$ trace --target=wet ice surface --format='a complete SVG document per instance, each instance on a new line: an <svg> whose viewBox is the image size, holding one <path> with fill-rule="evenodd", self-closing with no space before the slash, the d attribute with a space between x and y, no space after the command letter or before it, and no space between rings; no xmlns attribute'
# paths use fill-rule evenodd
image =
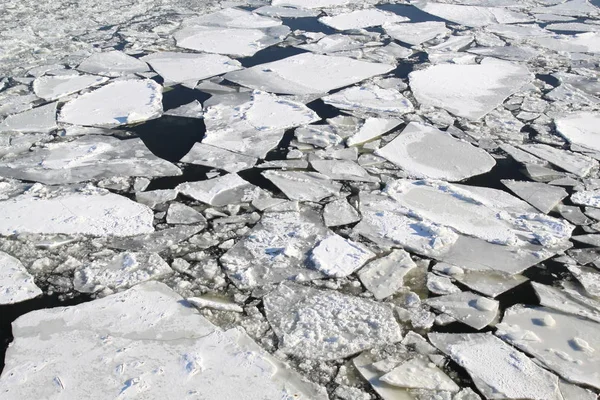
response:
<svg viewBox="0 0 600 400"><path fill-rule="evenodd" d="M203 1L166 0L58 3L9 2L0 6L0 322L0 341L7 349L0 378L0 398L306 399L359 400L594 399L600 389L598 328L600 323L600 130L600 11L597 0L452 0L393 2L343 0ZM78 305L55 309L58 300Z"/></svg>

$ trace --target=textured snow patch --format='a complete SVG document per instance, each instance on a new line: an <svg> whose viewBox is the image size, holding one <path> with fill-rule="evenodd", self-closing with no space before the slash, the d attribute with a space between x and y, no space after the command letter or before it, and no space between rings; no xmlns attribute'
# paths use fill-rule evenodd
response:
<svg viewBox="0 0 600 400"><path fill-rule="evenodd" d="M348 239L346 239L338 235L332 235L322 240L312 251L310 258L312 267L330 277L344 277L349 275L360 268L369 260L375 257L375 254L363 245Z"/></svg>

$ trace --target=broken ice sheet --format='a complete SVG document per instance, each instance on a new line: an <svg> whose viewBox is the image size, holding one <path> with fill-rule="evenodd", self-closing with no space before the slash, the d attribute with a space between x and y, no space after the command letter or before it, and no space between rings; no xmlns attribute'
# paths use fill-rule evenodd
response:
<svg viewBox="0 0 600 400"><path fill-rule="evenodd" d="M91 75L80 75L70 76L43 76L35 79L33 86L34 93L39 97L48 101L52 101L92 86L96 86L106 82L108 78Z"/></svg>
<svg viewBox="0 0 600 400"><path fill-rule="evenodd" d="M372 84L368 84L363 86L355 86L324 97L323 101L327 104L331 105L339 109L360 113L374 114L378 116L391 118L401 116L414 110L413 104L396 89L386 89Z"/></svg>
<svg viewBox="0 0 600 400"><path fill-rule="evenodd" d="M385 158L395 164L399 166L411 176L417 178L424 178L441 179L451 181L458 181L490 171L496 164L495 160L484 150L457 139L431 126L424 125L420 123L411 122L397 137L385 146L375 151L375 154Z"/></svg>
<svg viewBox="0 0 600 400"><path fill-rule="evenodd" d="M165 277L173 273L168 264L156 253L135 253L125 252L108 259L103 259L94 261L79 268L75 271L73 281L74 289L80 292L91 293L102 291L118 291L127 289L137 284L150 280L157 280Z"/></svg>
<svg viewBox="0 0 600 400"><path fill-rule="evenodd" d="M501 180L502 183L515 194L542 212L547 214L555 208L568 194L565 189L543 183L511 180Z"/></svg>
<svg viewBox="0 0 600 400"><path fill-rule="evenodd" d="M40 133L49 133L57 128L56 120L57 102L53 102L18 114L8 115L0 124L0 133L9 132L20 132L27 133L31 132Z"/></svg>
<svg viewBox="0 0 600 400"><path fill-rule="evenodd" d="M494 7L470 5L450 4L439 3L426 0L420 0L410 3L425 12L455 23L470 27L480 27L495 24L507 24L523 22L530 22L531 18L527 14L512 10L507 7Z"/></svg>
<svg viewBox="0 0 600 400"><path fill-rule="evenodd" d="M424 303L441 312L449 315L458 321L470 326L475 329L480 330L494 321L498 314L499 302L475 294L470 292L462 292L428 299Z"/></svg>
<svg viewBox="0 0 600 400"><path fill-rule="evenodd" d="M257 196L256 187L243 179L238 175L232 173L208 180L193 182L187 182L179 184L176 188L180 193L194 199L213 206L225 206L225 205L251 201Z"/></svg>
<svg viewBox="0 0 600 400"><path fill-rule="evenodd" d="M21 262L8 254L0 251L0 306L9 304L13 304L32 299L43 294L41 289L36 286L33 276L29 274Z"/></svg>
<svg viewBox="0 0 600 400"><path fill-rule="evenodd" d="M320 117L313 111L301 103L291 101L262 91L253 91L250 99L235 105L219 104L209 106L205 114L206 133L202 143L207 144L252 157L264 158L269 151L278 145L286 129L319 121Z"/></svg>
<svg viewBox="0 0 600 400"><path fill-rule="evenodd" d="M193 208L188 206L181 203L171 203L167 212L166 219L167 224L197 224L205 226L207 221L203 215L198 211Z"/></svg>
<svg viewBox="0 0 600 400"><path fill-rule="evenodd" d="M233 152L222 148L213 146L203 143L195 143L188 153L179 161L181 162L212 167L224 170L232 173L251 168L255 165L258 159L253 157L238 153Z"/></svg>
<svg viewBox="0 0 600 400"><path fill-rule="evenodd" d="M104 52L93 54L84 60L78 65L77 69L83 72L110 77L116 77L124 75L129 75L137 73L141 73L149 71L149 67L146 63L124 53L120 51L115 50Z"/></svg>
<svg viewBox="0 0 600 400"><path fill-rule="evenodd" d="M319 18L319 22L340 31L352 29L358 29L379 26L388 23L404 22L409 20L408 18L374 8L371 8L344 13L332 16L326 16Z"/></svg>
<svg viewBox="0 0 600 400"><path fill-rule="evenodd" d="M440 107L458 116L473 120L478 120L501 104L504 100L518 91L533 80L533 76L525 65L489 58L485 58L479 65L465 65L447 64L435 65L423 70L411 72L409 75L410 85L416 99L421 105Z"/></svg>
<svg viewBox="0 0 600 400"><path fill-rule="evenodd" d="M403 120L397 119L375 118L367 118L363 124L360 127L356 133L346 140L347 146L357 146L377 138L394 129L403 123Z"/></svg>
<svg viewBox="0 0 600 400"><path fill-rule="evenodd" d="M287 354L309 359L330 360L340 359L377 346L394 343L401 340L401 330L389 305L339 293L331 290L320 290L295 284L282 284L264 298L265 310L268 320L278 337L280 350Z"/></svg>
<svg viewBox="0 0 600 400"><path fill-rule="evenodd" d="M525 355L489 333L464 334L429 333L428 338L436 347L448 355L460 366L466 369L479 390L488 399L521 399L544 400L558 400L562 399L558 385L558 377L540 367Z"/></svg>
<svg viewBox="0 0 600 400"><path fill-rule="evenodd" d="M561 288L561 289L545 285L535 282L531 282L536 295L540 301L542 306L551 308L563 312L583 317L596 322L600 323L600 303L572 289Z"/></svg>
<svg viewBox="0 0 600 400"><path fill-rule="evenodd" d="M129 79L112 82L100 88L80 96L70 101L63 106L58 118L59 122L77 125L89 126L110 127L141 122L159 117L162 113L162 87L152 80L133 80Z"/></svg>
<svg viewBox="0 0 600 400"><path fill-rule="evenodd" d="M379 179L368 174L366 170L355 162L348 160L327 160L315 158L310 160L311 166L320 173L334 180L365 182L379 182Z"/></svg>
<svg viewBox="0 0 600 400"><path fill-rule="evenodd" d="M242 68L239 62L226 56L213 54L182 53L174 52L156 52L143 57L142 60L146 62L160 75L164 78L166 84L180 83L188 85L195 86L198 81L228 72L238 70Z"/></svg>
<svg viewBox="0 0 600 400"><path fill-rule="evenodd" d="M403 280L406 275L417 266L411 258L409 253L403 250L393 250L390 254L372 261L365 265L358 273L359 279L363 284L374 296L377 300L381 300L394 294L403 286Z"/></svg>
<svg viewBox="0 0 600 400"><path fill-rule="evenodd" d="M600 54L600 32L587 32L576 35L560 35L536 37L530 39L535 43L546 48L559 52L582 53L587 53Z"/></svg>
<svg viewBox="0 0 600 400"><path fill-rule="evenodd" d="M592 170L598 166L598 162L590 157L586 156L582 154L560 149L544 144L535 143L537 144L525 144L518 146L521 150L524 150L538 157L547 161L568 172L570 172L580 177L586 177Z"/></svg>
<svg viewBox="0 0 600 400"><path fill-rule="evenodd" d="M87 135L68 142L56 142L47 144L43 147L37 147L31 151L16 157L0 160L0 176L40 182L53 185L79 182L96 179L129 176L139 176L152 177L181 175L181 170L173 164L156 156L149 151L140 138L121 140L113 137L93 135Z"/></svg>
<svg viewBox="0 0 600 400"><path fill-rule="evenodd" d="M366 62L344 57L320 55L311 53L305 53L268 63L259 65L239 71L229 73L225 75L225 79L250 88L281 94L301 95L306 94L323 94L335 89L350 85L364 80L374 76L384 74L393 70L396 66L385 64Z"/></svg>
<svg viewBox="0 0 600 400"><path fill-rule="evenodd" d="M394 386L405 388L418 389L434 390L454 392L458 392L461 388L440 369L426 359L416 357L404 362L397 366L392 370L381 377L380 380Z"/></svg>
<svg viewBox="0 0 600 400"><path fill-rule="evenodd" d="M412 45L418 45L438 37L445 36L450 33L444 22L430 21L425 22L390 24L384 25L385 32L395 40Z"/></svg>
<svg viewBox="0 0 600 400"><path fill-rule="evenodd" d="M225 271L237 287L244 288L254 287L268 283L275 283L289 279L316 279L324 276L319 272L305 268L305 263L308 253L318 241L330 234L322 222L320 215L313 211L303 210L299 212L266 212L259 223L252 229L248 235L236 243L233 248L220 258L221 263Z"/></svg>
<svg viewBox="0 0 600 400"><path fill-rule="evenodd" d="M206 226L206 222L204 219L193 225L175 226L150 233L125 237L112 238L106 245L110 248L136 252L155 252L159 253L172 247L187 239L203 230Z"/></svg>
<svg viewBox="0 0 600 400"><path fill-rule="evenodd" d="M566 380L574 383L592 386L596 389L600 388L600 357L597 351L600 347L600 341L597 334L600 324L575 316L569 315L544 307L528 307L517 305L507 309L501 324L497 325L498 329L496 333L499 337L531 355L544 366L555 372Z"/></svg>
<svg viewBox="0 0 600 400"><path fill-rule="evenodd" d="M360 221L361 217L354 207L348 203L347 199L343 198L341 199L336 199L326 204L323 211L323 218L326 226L330 227L346 225Z"/></svg>
<svg viewBox="0 0 600 400"><path fill-rule="evenodd" d="M148 207L132 201L125 197L99 189L84 191L74 191L65 189L51 192L49 196L42 195L38 196L34 193L29 192L0 202L0 235L8 236L15 234L37 233L42 234L78 234L96 236L129 236L154 232L153 224L154 214Z"/></svg>
<svg viewBox="0 0 600 400"><path fill-rule="evenodd" d="M264 351L240 329L221 331L198 313L195 308L188 306L182 298L162 283L148 282L121 293L76 306L35 311L19 318L12 326L15 339L7 353L6 366L0 379L0 391L21 398L48 398L59 394L68 398L143 397L149 399L182 398L199 395L208 400L236 399L253 400L262 397L275 399L290 398L325 400L327 395L314 384L307 383L296 373Z"/></svg>
<svg viewBox="0 0 600 400"><path fill-rule="evenodd" d="M239 28L220 26L218 20L209 25L203 25L203 20L199 23L196 19L182 23L182 29L174 34L178 46L184 48L209 53L213 53L229 55L236 57L248 57L252 56L257 52L267 47L274 45L283 41L290 32L290 29L286 26L272 26L260 29ZM201 17L204 19L209 15ZM236 11L243 12L241 9Z"/></svg>
<svg viewBox="0 0 600 400"><path fill-rule="evenodd" d="M307 262L310 267L321 272L326 276L339 278L347 276L353 273L365 264L366 262L375 257L375 253L372 252L362 244L342 237L336 234L334 234L320 241L312 251Z"/></svg>
<svg viewBox="0 0 600 400"><path fill-rule="evenodd" d="M342 187L340 183L335 182L325 175L315 172L287 171L266 171L261 174L275 185L291 200L308 201L317 202L327 197L334 196L338 194Z"/></svg>
<svg viewBox="0 0 600 400"><path fill-rule="evenodd" d="M556 128L559 134L566 138L570 143L579 145L596 151L600 151L600 114L589 112L581 112L564 115L566 116L555 119Z"/></svg>
<svg viewBox="0 0 600 400"><path fill-rule="evenodd" d="M592 296L596 297L600 296L600 272L596 268L586 267L584 266L568 265L569 270L581 284L584 288L586 292Z"/></svg>

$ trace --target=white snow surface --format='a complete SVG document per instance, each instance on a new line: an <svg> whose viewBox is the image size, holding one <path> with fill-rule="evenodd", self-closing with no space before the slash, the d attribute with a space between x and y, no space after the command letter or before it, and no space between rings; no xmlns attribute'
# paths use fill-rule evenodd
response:
<svg viewBox="0 0 600 400"><path fill-rule="evenodd" d="M600 114L591 112L579 112L566 115L560 118L555 119L556 130L571 143L585 147L595 151L600 151Z"/></svg>
<svg viewBox="0 0 600 400"><path fill-rule="evenodd" d="M377 9L364 9L336 15L332 16L326 16L319 18L319 22L320 22L337 30L342 31L352 29L358 29L379 26L388 23L406 22L410 19L393 13L384 11Z"/></svg>
<svg viewBox="0 0 600 400"><path fill-rule="evenodd" d="M17 259L4 252L0 251L0 305L6 305L13 304L32 299L42 295L41 289L36 286L33 275L29 274L21 262Z"/></svg>

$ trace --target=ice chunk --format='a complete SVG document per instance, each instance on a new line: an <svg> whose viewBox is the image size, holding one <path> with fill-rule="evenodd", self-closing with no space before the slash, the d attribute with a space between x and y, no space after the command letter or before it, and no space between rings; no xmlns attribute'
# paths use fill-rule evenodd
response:
<svg viewBox="0 0 600 400"><path fill-rule="evenodd" d="M596 389L600 388L600 373L597 367L600 363L600 359L596 351L600 348L600 341L597 334L600 324L575 316L566 314L543 307L526 307L518 305L506 310L502 323L498 325L497 335L504 340L533 356L545 367L555 372L566 380L574 383L592 386ZM541 321L549 317L555 321L555 325L547 325ZM531 341L531 336L539 338Z"/></svg>
<svg viewBox="0 0 600 400"><path fill-rule="evenodd" d="M596 268L585 267L573 265L568 265L569 270L584 287L586 292L592 296L596 297L600 296L600 273Z"/></svg>
<svg viewBox="0 0 600 400"><path fill-rule="evenodd" d="M587 156L565 150L555 148L545 144L528 144L520 145L519 148L528 152L551 163L568 172L570 172L581 177L587 176L593 168L597 166L598 162Z"/></svg>
<svg viewBox="0 0 600 400"><path fill-rule="evenodd" d="M348 203L347 199L337 199L325 205L323 213L323 217L326 226L330 227L346 225L360 221L361 217L354 207Z"/></svg>
<svg viewBox="0 0 600 400"><path fill-rule="evenodd" d="M559 245L568 239L574 227L565 221L541 214L527 213L509 210L501 197L490 198L473 193L451 184L438 181L416 181L396 180L386 188L386 192L407 209L406 213L412 215L418 215L421 219L452 228L458 232L483 239L489 242L510 245L526 245L523 239L549 246Z"/></svg>
<svg viewBox="0 0 600 400"><path fill-rule="evenodd" d="M271 4L274 6L288 6L300 8L314 9L315 8L325 8L346 5L360 2L357 0L272 0Z"/></svg>
<svg viewBox="0 0 600 400"><path fill-rule="evenodd" d="M394 386L405 388L434 390L454 392L458 392L461 388L441 370L432 363L421 358L413 358L402 363L386 374L379 379Z"/></svg>
<svg viewBox="0 0 600 400"><path fill-rule="evenodd" d="M168 224L195 224L206 225L206 220L204 216L193 208L180 203L172 203L167 211L166 220Z"/></svg>
<svg viewBox="0 0 600 400"><path fill-rule="evenodd" d="M326 276L340 278L350 275L363 266L366 262L375 257L375 254L363 245L335 234L328 237L320 241L312 251L308 261L310 266L326 275Z"/></svg>
<svg viewBox="0 0 600 400"><path fill-rule="evenodd" d="M450 278L443 276L438 275L431 273L427 273L427 281L426 285L428 290L434 294L439 295L445 295L462 292L457 286L453 284Z"/></svg>
<svg viewBox="0 0 600 400"><path fill-rule="evenodd" d="M530 22L532 19L527 14L512 10L507 7L485 7L466 5L438 3L426 0L418 0L411 4L428 13L455 23L471 27L480 27L495 24L507 24L523 22Z"/></svg>
<svg viewBox="0 0 600 400"><path fill-rule="evenodd" d="M255 196L255 191L256 187L243 179L238 174L228 174L223 176L203 181L193 182L186 182L178 185L176 188L180 193L207 204L215 206L223 206L242 202L251 201Z"/></svg>
<svg viewBox="0 0 600 400"><path fill-rule="evenodd" d="M225 8L213 13L205 14L195 18L186 21L187 24L191 24L207 26L213 26L246 29L257 29L274 27L282 25L282 21L274 18L265 17L239 8L235 8Z"/></svg>
<svg viewBox="0 0 600 400"><path fill-rule="evenodd" d="M337 145L342 142L343 139L337 134L334 127L327 125L308 125L297 128L294 132L297 142L311 144L318 147L327 148Z"/></svg>
<svg viewBox="0 0 600 400"><path fill-rule="evenodd" d="M303 104L260 91L253 91L250 100L235 105L219 104L209 107L205 114L206 133L203 143L222 148L233 152L240 153L253 157L264 158L269 151L277 146L283 136L285 130L291 128L321 120L318 115Z"/></svg>
<svg viewBox="0 0 600 400"><path fill-rule="evenodd" d="M438 37L447 36L450 32L444 22L432 21L426 21L428 22L404 23L384 25L385 32L395 40L412 45L418 45Z"/></svg>
<svg viewBox="0 0 600 400"><path fill-rule="evenodd" d="M178 196L178 191L171 189L159 189L161 190L141 191L136 192L135 197L137 202L144 204L155 210L158 205L161 205L173 200Z"/></svg>
<svg viewBox="0 0 600 400"><path fill-rule="evenodd" d="M261 174L275 184L290 200L308 201L317 202L327 197L337 195L343 185L333 181L326 176L322 174L314 172L288 171L266 171Z"/></svg>
<svg viewBox="0 0 600 400"><path fill-rule="evenodd" d="M27 133L31 132L40 133L49 133L57 128L56 122L57 102L48 104L17 114L10 115L0 122L0 133L7 132L20 132Z"/></svg>
<svg viewBox="0 0 600 400"><path fill-rule="evenodd" d="M258 159L243 154L237 153L218 147L202 143L196 143L188 153L179 161L182 162L207 166L225 170L232 173L251 168L255 165Z"/></svg>
<svg viewBox="0 0 600 400"><path fill-rule="evenodd" d="M285 353L304 358L323 360L333 360L347 357L373 347L397 342L402 339L400 328L389 305L342 294L336 291L319 290L294 284L280 284L277 289L264 297L265 309L268 320L279 339L280 350Z"/></svg>
<svg viewBox="0 0 600 400"><path fill-rule="evenodd" d="M138 176L153 177L181 175L181 170L173 164L156 156L148 150L140 138L121 140L113 137L93 135L86 135L69 142L56 142L47 144L43 147L37 147L32 151L6 161L0 160L0 176L40 182L51 185L72 183L105 178L128 176Z"/></svg>
<svg viewBox="0 0 600 400"><path fill-rule="evenodd" d="M346 140L347 146L357 146L377 138L399 126L403 121L399 119L371 118L367 118L356 133Z"/></svg>
<svg viewBox="0 0 600 400"><path fill-rule="evenodd" d="M448 355L460 366L466 369L473 379L476 386L486 398L504 399L560 400L562 398L558 386L558 378L554 375L540 367L525 355L489 333L465 334L430 333L428 337L434 345Z"/></svg>
<svg viewBox="0 0 600 400"><path fill-rule="evenodd" d="M560 118L555 119L555 122L557 131L571 143L579 145L596 151L600 151L600 114L588 112L581 112L577 113L572 113Z"/></svg>
<svg viewBox="0 0 600 400"><path fill-rule="evenodd" d="M502 183L515 194L535 207L540 211L547 214L555 208L568 194L565 189L543 183L511 180L501 180Z"/></svg>
<svg viewBox="0 0 600 400"><path fill-rule="evenodd" d="M29 274L25 268L19 260L5 253L0 251L0 306L9 304L13 304L32 299L42 295L42 291L35 284L33 276Z"/></svg>
<svg viewBox="0 0 600 400"><path fill-rule="evenodd" d="M185 226L178 226L161 230L151 233L122 238L114 238L109 241L107 246L110 248L136 252L155 252L159 253L168 249L187 239L201 231L206 227L205 221L201 221L195 225Z"/></svg>
<svg viewBox="0 0 600 400"><path fill-rule="evenodd" d="M112 50L112 51L97 53L93 54L81 62L77 68L79 71L111 77L117 77L123 75L127 75L148 72L149 68L146 63L117 50Z"/></svg>
<svg viewBox="0 0 600 400"><path fill-rule="evenodd" d="M357 86L349 88L323 98L324 102L337 108L344 110L373 114L384 117L394 117L401 116L414 110L413 104L396 89L387 89L374 85L371 84L363 86Z"/></svg>
<svg viewBox="0 0 600 400"><path fill-rule="evenodd" d="M409 272L417 266L411 258L409 253L403 250L393 250L390 254L372 261L359 271L358 276L363 284L374 296L378 301L394 294L403 286L403 279Z"/></svg>
<svg viewBox="0 0 600 400"><path fill-rule="evenodd" d="M557 35L550 37L535 37L530 39L539 45L554 51L562 52L583 53L587 53L600 54L600 32L588 32L572 36L570 35Z"/></svg>
<svg viewBox="0 0 600 400"><path fill-rule="evenodd" d="M379 182L378 178L369 175L367 171L355 162L350 160L328 160L313 158L310 162L311 165L315 170L331 179L338 180L366 182Z"/></svg>
<svg viewBox="0 0 600 400"><path fill-rule="evenodd" d="M410 85L417 101L423 105L440 107L458 116L473 120L477 120L483 117L501 104L507 98L518 91L533 80L533 76L525 65L487 58L478 65L460 65L446 64L436 65L423 70L411 72L409 75Z"/></svg>
<svg viewBox="0 0 600 400"><path fill-rule="evenodd" d="M153 232L153 222L154 214L148 207L130 200L125 197L99 190L88 192L73 192L69 191L54 193L49 197L40 197L31 192L0 202L0 235L24 234L28 233L49 234L79 234L95 236L129 236Z"/></svg>
<svg viewBox="0 0 600 400"><path fill-rule="evenodd" d="M108 78L89 75L80 75L70 76L43 76L36 79L33 83L33 90L37 96L48 101L52 101L92 86L96 86L106 82Z"/></svg>
<svg viewBox="0 0 600 400"><path fill-rule="evenodd" d="M600 188L595 190L584 190L576 192L570 198L573 203L597 208L600 208Z"/></svg>
<svg viewBox="0 0 600 400"><path fill-rule="evenodd" d="M600 14L600 10L595 6L593 0L591 3L586 0L571 0L564 2L550 2L551 6L533 8L532 12L539 12L550 13L563 16L585 17L588 16L596 17Z"/></svg>
<svg viewBox="0 0 600 400"><path fill-rule="evenodd" d="M183 83L195 86L198 81L229 72L241 69L241 64L237 61L233 60L226 56L214 54L181 53L175 52L157 52L143 57L142 60L148 63L158 74L162 76L167 83Z"/></svg>
<svg viewBox="0 0 600 400"><path fill-rule="evenodd" d="M191 118L202 119L204 115L203 106L198 100L194 100L194 101L172 109L170 109L164 112L164 115L187 118Z"/></svg>
<svg viewBox="0 0 600 400"><path fill-rule="evenodd" d="M91 293L102 291L108 289L112 291L120 291L149 280L157 280L165 277L173 273L168 264L156 253L136 253L124 252L109 259L101 260L97 260L76 270L73 279L74 289L80 292Z"/></svg>
<svg viewBox="0 0 600 400"><path fill-rule="evenodd" d="M313 279L323 277L321 273L305 268L305 262L309 252L319 240L327 236L329 232L322 222L320 214L309 210L304 210L299 212L266 212L260 222L252 229L248 235L239 241L224 255L220 259L224 269L235 285L241 288L249 288L268 283L275 283L290 279Z"/></svg>
<svg viewBox="0 0 600 400"><path fill-rule="evenodd" d="M183 398L200 393L207 400L220 400L228 398L247 400L263 397L275 399L291 398L323 400L327 399L326 393L315 385L304 382L299 375L263 350L240 329L219 330L163 283L148 282L121 293L73 307L38 310L21 317L13 324L13 332L16 338L7 354L6 366L0 379L0 391L22 398L48 398L58 395L68 398L143 397L148 399Z"/></svg>
<svg viewBox="0 0 600 400"><path fill-rule="evenodd" d="M583 317L591 320L600 323L600 303L571 289L565 289L561 290L535 282L531 282L536 294L539 299L542 306L552 308L567 313Z"/></svg>
<svg viewBox="0 0 600 400"><path fill-rule="evenodd" d="M498 271L471 271L467 270L460 274L450 276L454 279L470 289L491 297L495 297L523 283L528 281L528 279L522 275L512 275ZM433 269L437 271L443 264L439 263Z"/></svg>
<svg viewBox="0 0 600 400"><path fill-rule="evenodd" d="M381 149L376 150L375 154L385 158L399 166L411 176L418 178L425 178L442 179L452 181L458 181L490 171L496 164L495 160L484 150L457 139L431 126L424 125L420 123L411 122L395 139Z"/></svg>
<svg viewBox="0 0 600 400"><path fill-rule="evenodd" d="M274 45L283 41L290 32L290 29L286 26L278 26L261 29L225 28L227 27L198 25L194 23L188 24L184 23L183 28L174 34L178 46L184 48L203 52L230 55L236 57L248 57L252 56L257 52L267 47Z"/></svg>
<svg viewBox="0 0 600 400"><path fill-rule="evenodd" d="M59 122L88 126L110 127L128 124L133 124L159 117L162 113L162 86L151 80L120 80L108 84L100 88L71 100L63 106L58 118Z"/></svg>
<svg viewBox="0 0 600 400"><path fill-rule="evenodd" d="M468 325L475 329L480 330L490 324L497 317L499 305L497 301L480 296L470 292L461 292L428 299L424 303L441 312L449 315L460 322Z"/></svg>
<svg viewBox="0 0 600 400"><path fill-rule="evenodd" d="M316 17L320 15L320 11L316 10L297 8L292 7L276 6L263 6L254 10L253 12L260 15L272 17L285 18L297 18Z"/></svg>
<svg viewBox="0 0 600 400"><path fill-rule="evenodd" d="M379 26L388 23L404 22L410 20L408 18L374 8L368 9L358 10L333 16L320 17L318 21L337 30L342 31L352 29L358 29Z"/></svg>
<svg viewBox="0 0 600 400"><path fill-rule="evenodd" d="M275 93L300 95L307 94L321 94L362 81L371 77L389 72L395 68L393 65L366 62L344 57L320 55L311 53L304 53L269 63L259 65L239 71L226 74L224 79L252 88Z"/></svg>
<svg viewBox="0 0 600 400"><path fill-rule="evenodd" d="M528 61L539 55L540 52L530 47L520 46L519 47L513 46L494 46L492 47L479 47L467 49L467 52L486 57L493 57L509 61Z"/></svg>

